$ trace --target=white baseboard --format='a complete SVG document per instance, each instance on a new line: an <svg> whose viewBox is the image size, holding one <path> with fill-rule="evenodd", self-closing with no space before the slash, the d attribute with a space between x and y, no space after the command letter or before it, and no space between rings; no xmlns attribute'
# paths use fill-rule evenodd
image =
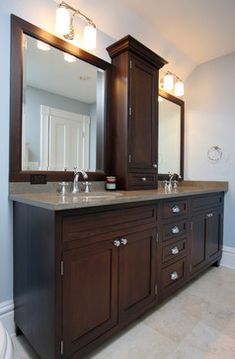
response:
<svg viewBox="0 0 235 359"><path fill-rule="evenodd" d="M227 267L234 269L235 269L235 247L231 247L225 246L223 248L223 252L222 256L221 265Z"/></svg>
<svg viewBox="0 0 235 359"><path fill-rule="evenodd" d="M15 335L15 331L14 314L14 305L13 300L7 300L9 301L1 302L0 305L0 319L6 329L11 336Z"/></svg>

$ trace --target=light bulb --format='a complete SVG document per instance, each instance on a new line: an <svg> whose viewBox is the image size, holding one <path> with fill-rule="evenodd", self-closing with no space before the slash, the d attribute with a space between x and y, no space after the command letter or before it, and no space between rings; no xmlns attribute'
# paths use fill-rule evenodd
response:
<svg viewBox="0 0 235 359"><path fill-rule="evenodd" d="M182 81L181 80L177 80L176 84L175 82L174 95L179 97L184 95L184 85Z"/></svg>
<svg viewBox="0 0 235 359"><path fill-rule="evenodd" d="M66 53L64 53L64 60L70 63L76 62L77 58L76 60L76 57L70 54Z"/></svg>
<svg viewBox="0 0 235 359"><path fill-rule="evenodd" d="M85 26L83 40L83 44L86 49L91 49L89 50L95 49L96 45L96 29L93 24L88 24Z"/></svg>
<svg viewBox="0 0 235 359"><path fill-rule="evenodd" d="M164 77L163 86L164 90L168 91L173 89L174 85L174 81L173 76L171 73L167 73Z"/></svg>
<svg viewBox="0 0 235 359"><path fill-rule="evenodd" d="M50 45L42 41L38 40L37 41L37 48L38 48L43 51L49 51L51 49Z"/></svg>
<svg viewBox="0 0 235 359"><path fill-rule="evenodd" d="M70 33L70 21L71 17L70 12L65 6L59 6L56 11L56 32L62 35L65 35Z"/></svg>

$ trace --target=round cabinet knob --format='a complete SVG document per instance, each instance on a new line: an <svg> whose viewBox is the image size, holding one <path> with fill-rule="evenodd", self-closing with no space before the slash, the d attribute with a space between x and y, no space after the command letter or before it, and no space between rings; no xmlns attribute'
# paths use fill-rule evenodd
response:
<svg viewBox="0 0 235 359"><path fill-rule="evenodd" d="M120 241L122 245L127 245L128 241L126 238L122 238Z"/></svg>
<svg viewBox="0 0 235 359"><path fill-rule="evenodd" d="M122 243L118 240L114 240L113 245L117 247L119 247L121 244Z"/></svg>
<svg viewBox="0 0 235 359"><path fill-rule="evenodd" d="M156 168L159 166L157 164L153 164L153 168L157 169Z"/></svg>
<svg viewBox="0 0 235 359"><path fill-rule="evenodd" d="M179 252L179 250L177 246L173 247L171 249L171 254L174 255L178 254Z"/></svg>
<svg viewBox="0 0 235 359"><path fill-rule="evenodd" d="M180 209L178 205L174 205L171 210L172 210L173 213L179 213L180 211Z"/></svg>
<svg viewBox="0 0 235 359"><path fill-rule="evenodd" d="M181 231L180 230L178 226L174 226L174 228L173 226L171 230L172 234L177 234Z"/></svg>
<svg viewBox="0 0 235 359"><path fill-rule="evenodd" d="M141 180L141 181L145 181L144 182L148 179L146 177L142 177Z"/></svg>
<svg viewBox="0 0 235 359"><path fill-rule="evenodd" d="M177 280L178 278L178 273L175 271L171 273L170 276L172 280Z"/></svg>

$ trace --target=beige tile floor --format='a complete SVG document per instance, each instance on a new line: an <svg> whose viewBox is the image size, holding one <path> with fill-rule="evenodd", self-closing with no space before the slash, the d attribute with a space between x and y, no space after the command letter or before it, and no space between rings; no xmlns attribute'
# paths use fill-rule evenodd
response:
<svg viewBox="0 0 235 359"><path fill-rule="evenodd" d="M212 267L204 274L199 278L188 285L169 300L156 309L141 318L118 335L113 338L91 355L88 357L94 359L213 359L235 359L235 270L222 267L218 268ZM15 348L15 359L39 359L27 344L23 337L15 337L13 340Z"/></svg>

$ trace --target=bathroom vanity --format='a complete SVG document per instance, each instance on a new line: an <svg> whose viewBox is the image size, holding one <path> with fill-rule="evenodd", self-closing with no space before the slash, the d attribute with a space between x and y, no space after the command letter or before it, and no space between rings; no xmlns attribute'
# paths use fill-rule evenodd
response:
<svg viewBox="0 0 235 359"><path fill-rule="evenodd" d="M14 203L14 287L15 321L18 332L22 332L42 359L80 358L151 308L155 306L212 264L219 265L222 251L224 193L227 189L227 183L181 184L178 188L166 193L162 187L157 190L159 177L166 178L167 171L176 172L183 178L184 102L160 91L161 98L174 103L174 124L169 117L166 125L165 114L171 112L163 106L161 112L163 118L158 122L158 71L167 62L129 35L108 48L112 65L60 39L13 15L11 20L11 115L10 138L10 182L30 182L32 191L38 183L42 186L38 194L23 190L9 196ZM43 193L47 182L73 181L73 166L88 170L89 180L103 181L106 175L116 175L118 187L129 191L106 193L71 194L59 195L54 191ZM69 110L55 108L55 102L46 103L49 98L56 98L57 108L63 102L58 92L67 87L75 90L67 103L74 104L74 95L81 103L81 97L86 91L89 95L95 90L94 106L90 107L84 102L82 107L88 109L90 114L73 113ZM77 66L72 73L63 62L64 53L73 57ZM44 82L39 89L31 89L35 72ZM85 91L84 81L89 79L88 73L93 79L93 90ZM45 43L50 50L43 54L38 51L38 40ZM57 80L65 74L62 82L48 79L52 73ZM39 104L36 110L31 108L32 102ZM159 156L158 147L162 152Z"/></svg>
<svg viewBox="0 0 235 359"><path fill-rule="evenodd" d="M227 185L222 183L216 187L180 188L177 193L165 194L163 190L126 192L108 195L102 199L70 194L63 198L55 194L35 194L13 195L14 205L14 271L15 323L43 359L63 358L79 358L90 351L110 336L173 293L187 282L213 264L219 265L222 253L223 221L223 194Z"/></svg>

